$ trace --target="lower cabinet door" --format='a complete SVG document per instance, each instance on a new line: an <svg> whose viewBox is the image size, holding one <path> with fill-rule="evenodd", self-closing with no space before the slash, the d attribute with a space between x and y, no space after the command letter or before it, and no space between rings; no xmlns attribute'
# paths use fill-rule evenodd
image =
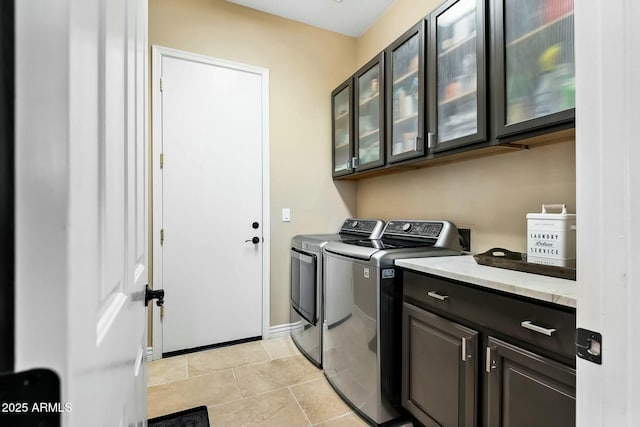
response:
<svg viewBox="0 0 640 427"><path fill-rule="evenodd" d="M549 359L489 336L485 361L486 391L485 395L486 403L484 427L575 427L575 389L576 375L574 369Z"/></svg>
<svg viewBox="0 0 640 427"><path fill-rule="evenodd" d="M478 360L477 353L478 343L477 332L410 304L404 303L403 316L402 405L426 427L472 427L476 425L477 411L477 368Z"/></svg>

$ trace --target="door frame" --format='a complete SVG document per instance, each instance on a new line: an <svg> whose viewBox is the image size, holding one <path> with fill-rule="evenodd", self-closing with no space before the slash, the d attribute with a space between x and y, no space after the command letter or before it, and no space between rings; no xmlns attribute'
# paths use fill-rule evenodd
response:
<svg viewBox="0 0 640 427"><path fill-rule="evenodd" d="M14 211L15 206L14 199L15 180L14 169L15 140L14 135L14 90L15 86L14 73L15 63L14 52L15 48L14 25L15 17L14 0L0 2L0 20L2 27L0 34L0 65L0 96L0 139L0 199L2 203L0 210L0 341L2 345L0 349L0 372L7 371L12 373L14 366L14 313L15 309L14 252L14 232L15 228Z"/></svg>
<svg viewBox="0 0 640 427"><path fill-rule="evenodd" d="M640 85L636 76L640 70L640 55L638 51L640 32L637 21L640 16L640 4L634 0L612 2L594 0L585 2L575 2L576 112L576 197L577 223L577 327L602 333L602 364L596 364L577 357L576 427L633 426L640 424L640 385L637 380L640 376L640 368L636 359L640 349L640 312L637 308L640 301L638 285L640 275L639 256L640 226L637 221L640 210L640 171L636 164L640 151L637 141L637 118L640 113Z"/></svg>
<svg viewBox="0 0 640 427"><path fill-rule="evenodd" d="M262 100L262 220L263 226L262 269L262 338L266 340L269 336L270 322L270 219L269 176L269 70L264 68L156 45L152 45L151 89L152 97L151 105L152 137L150 143L150 150L149 159L152 164L150 181L152 185L151 193L152 198L150 210L152 229L150 235L150 241L152 280L151 286L162 281L162 269L154 267L162 265L162 252L158 236L162 227L162 186L160 162L162 127L162 112L160 78L162 74L161 64L163 57L167 57L203 63L256 74L261 77ZM152 318L152 360L162 359L162 325L160 319L160 311L154 306Z"/></svg>

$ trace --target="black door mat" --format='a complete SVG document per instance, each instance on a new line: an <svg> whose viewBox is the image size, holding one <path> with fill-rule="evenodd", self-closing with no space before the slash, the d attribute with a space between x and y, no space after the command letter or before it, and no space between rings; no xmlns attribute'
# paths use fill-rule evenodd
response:
<svg viewBox="0 0 640 427"><path fill-rule="evenodd" d="M148 420L148 427L210 427L207 408L206 406L201 406L199 407L193 408L178 412L154 418Z"/></svg>

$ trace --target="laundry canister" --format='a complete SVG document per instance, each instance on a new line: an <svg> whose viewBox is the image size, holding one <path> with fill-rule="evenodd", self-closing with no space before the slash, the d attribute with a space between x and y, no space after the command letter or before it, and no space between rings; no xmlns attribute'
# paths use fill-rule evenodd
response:
<svg viewBox="0 0 640 427"><path fill-rule="evenodd" d="M566 204L542 204L542 213L527 213L528 246L527 262L575 268L576 264L576 215L567 213ZM560 213L549 213L549 209L560 210Z"/></svg>

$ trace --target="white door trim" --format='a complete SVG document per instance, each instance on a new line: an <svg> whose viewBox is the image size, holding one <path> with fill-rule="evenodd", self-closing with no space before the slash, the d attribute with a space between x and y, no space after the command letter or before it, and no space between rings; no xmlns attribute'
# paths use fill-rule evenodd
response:
<svg viewBox="0 0 640 427"><path fill-rule="evenodd" d="M638 240L640 236L640 226L637 220L640 213L640 171L636 163L640 156L636 121L640 113L640 85L637 77L640 70L640 28L637 24L640 13L640 4L636 0L575 2L576 118L577 279L578 286L577 327L602 333L602 365L577 358L577 427L636 426L640 424L640 368L636 360L640 347L639 311L640 293L638 286L640 275Z"/></svg>
<svg viewBox="0 0 640 427"><path fill-rule="evenodd" d="M262 193L263 246L262 251L262 335L263 339L269 338L270 324L270 227L269 140L269 70L265 68L244 64L229 61L165 47L152 45L152 74L151 78L152 90L152 132L151 151L149 158L152 165L152 196L153 201L152 212L152 249L153 283L161 283L162 273L161 269L157 267L162 265L162 253L159 240L159 235L162 223L162 203L160 157L160 153L162 129L162 112L160 78L162 74L161 65L163 56L203 63L261 75L262 87L262 180L263 184ZM153 360L162 358L162 329L159 310L154 306L153 313L153 329L152 333L153 345Z"/></svg>

